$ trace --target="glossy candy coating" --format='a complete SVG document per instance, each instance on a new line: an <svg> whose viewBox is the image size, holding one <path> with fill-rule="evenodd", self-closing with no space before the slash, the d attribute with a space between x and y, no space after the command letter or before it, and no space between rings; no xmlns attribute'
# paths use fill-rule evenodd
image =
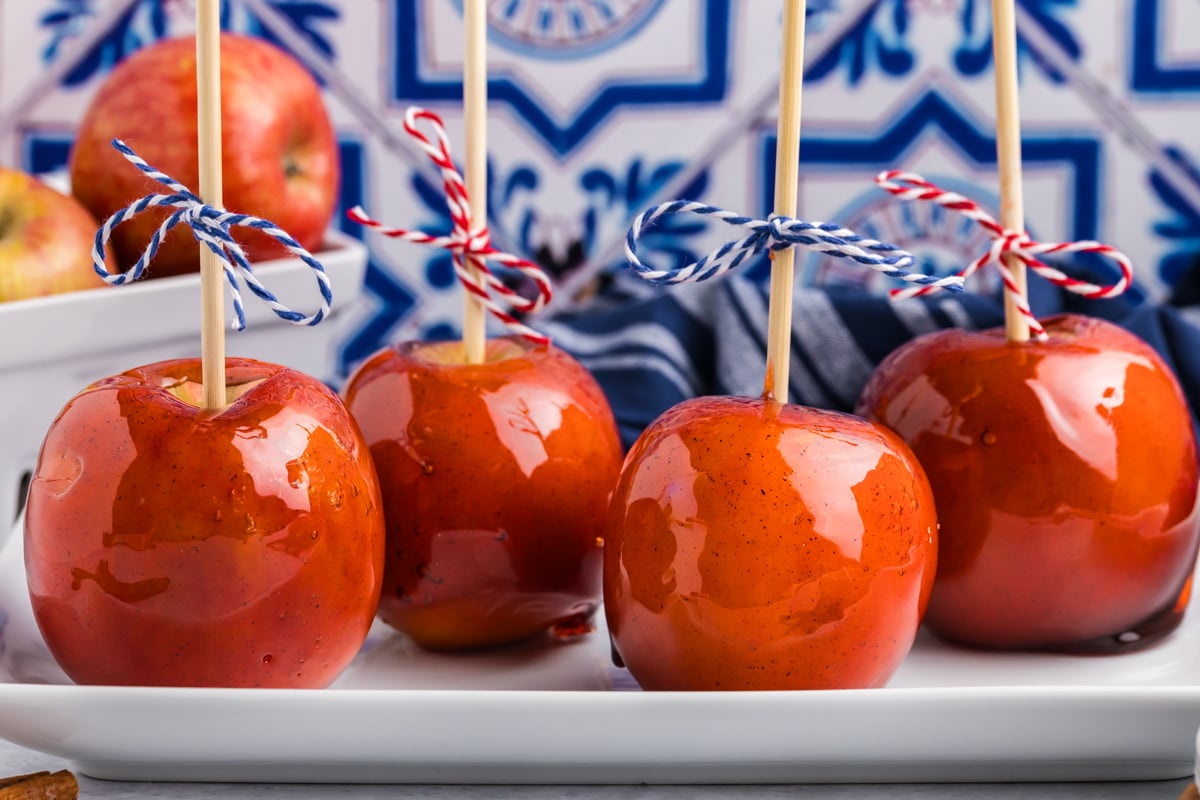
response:
<svg viewBox="0 0 1200 800"><path fill-rule="evenodd" d="M647 428L628 454L607 520L604 583L605 610L616 651L644 689L733 690L857 688L883 685L911 648L931 586L937 557L935 508L929 485L905 444L883 427L843 414L740 397L706 397L686 401L667 411Z"/></svg>
<svg viewBox="0 0 1200 800"><path fill-rule="evenodd" d="M1119 327L1097 319L1068 315L1045 320L1049 341L1009 344L1000 329L978 332L951 330L922 336L887 357L865 388L858 410L892 428L911 445L934 486L942 530L939 571L926 621L938 634L955 641L996 648L1054 648L1114 650L1141 643L1176 626L1182 610L1175 608L1191 573L1197 545L1197 449L1186 401L1171 371L1148 345Z"/></svg>
<svg viewBox="0 0 1200 800"><path fill-rule="evenodd" d="M201 368L198 359L170 361L139 368L92 384L68 403L47 434L29 492L25 532L28 581L36 620L56 660L75 682L94 684L309 688L328 685L358 652L375 614L381 585L384 532L378 486L370 456L352 419L336 395L316 379L277 365L229 358L226 371L230 387L253 385L222 411L203 411L166 388L197 397Z"/></svg>
<svg viewBox="0 0 1200 800"><path fill-rule="evenodd" d="M362 427L379 472L388 528L388 545L381 618L429 649L461 649L503 644L531 636L573 616L592 613L599 602L602 521L620 464L621 450L611 410L594 378L577 362L559 349L514 338L489 339L485 364L463 364L461 343L404 343L382 350L357 369L346 389L347 403Z"/></svg>

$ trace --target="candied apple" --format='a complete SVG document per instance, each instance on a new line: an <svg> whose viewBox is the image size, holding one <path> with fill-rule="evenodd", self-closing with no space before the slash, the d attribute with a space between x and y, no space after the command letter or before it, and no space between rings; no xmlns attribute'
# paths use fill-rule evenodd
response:
<svg viewBox="0 0 1200 800"><path fill-rule="evenodd" d="M986 647L1115 650L1149 641L1178 625L1197 549L1197 449L1190 414L1178 382L1158 354L1136 336L1108 322L1073 314L1044 320L1049 340L1010 344L1001 329L976 332L949 330L921 336L887 357L864 389L858 409L894 430L911 446L931 479L942 529L939 569L927 617L928 626L948 640Z"/></svg>
<svg viewBox="0 0 1200 800"><path fill-rule="evenodd" d="M498 645L526 638L578 616L593 614L599 602L603 518L620 465L621 450L611 410L595 380L580 364L559 349L513 337L489 339L483 364L466 364L461 342L397 344L380 351L357 370L346 387L347 404L362 428L379 473L389 537L380 617L428 649L464 649Z"/></svg>
<svg viewBox="0 0 1200 800"><path fill-rule="evenodd" d="M168 361L136 369L96 382L67 403L47 434L30 487L25 527L27 576L35 618L54 657L73 681L90 684L312 688L331 683L361 647L376 611L383 573L384 524L377 478L362 436L338 396L314 378L277 365L230 357L227 363L228 406L217 410L200 409L200 360Z"/></svg>
<svg viewBox="0 0 1200 800"><path fill-rule="evenodd" d="M691 399L670 409L647 428L628 454L607 520L604 580L605 609L616 652L644 689L731 690L861 688L883 685L911 648L932 584L937 555L936 513L929 484L905 443L881 426L844 414L738 396Z"/></svg>

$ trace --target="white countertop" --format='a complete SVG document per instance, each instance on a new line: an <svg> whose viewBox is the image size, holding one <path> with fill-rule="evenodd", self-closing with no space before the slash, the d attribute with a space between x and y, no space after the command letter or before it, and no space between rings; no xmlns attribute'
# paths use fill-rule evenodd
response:
<svg viewBox="0 0 1200 800"><path fill-rule="evenodd" d="M151 800L168 798L175 800L254 800L273 798L346 798L350 800L407 800L580 800L630 798L641 800L738 800L745 798L772 800L802 796L808 800L961 800L1146 800L1176 800L1190 783L1186 780L1132 783L1052 784L966 784L791 786L352 786L265 784L182 784L107 782L79 776L82 800ZM71 768L68 762L0 741L0 776Z"/></svg>

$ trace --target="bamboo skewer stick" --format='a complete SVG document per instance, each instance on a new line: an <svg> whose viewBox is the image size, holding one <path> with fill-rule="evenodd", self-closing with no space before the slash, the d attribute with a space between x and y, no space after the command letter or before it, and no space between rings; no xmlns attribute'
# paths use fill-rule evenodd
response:
<svg viewBox="0 0 1200 800"><path fill-rule="evenodd" d="M783 59L781 70L775 180L775 214L794 218L797 210L799 142L800 138L806 4L805 0L785 0L784 14ZM794 275L794 250L788 248L772 253L767 343L767 362L764 391L766 397L786 404L788 397Z"/></svg>
<svg viewBox="0 0 1200 800"><path fill-rule="evenodd" d="M466 139L464 178L476 231L487 226L487 75L486 42L487 24L485 0L466 0L464 7L466 38L464 76L464 96ZM476 296L469 292L465 292L462 332L466 363L477 364L484 362L486 344L486 323L485 308ZM478 272L469 261L465 266L478 278Z"/></svg>
<svg viewBox="0 0 1200 800"><path fill-rule="evenodd" d="M1001 210L1000 223L1006 230L1025 231L1023 203L1022 165L1014 0L992 0L994 65L997 114L997 152L1000 186ZM1005 322L1007 339L1011 342L1027 342L1030 337L1028 324L1009 292L1005 292ZM1028 298L1026 269L1024 263L1012 256L1005 256L1005 263L1013 276L1015 284L1022 298Z"/></svg>
<svg viewBox="0 0 1200 800"><path fill-rule="evenodd" d="M223 205L221 124L220 43L219 0L198 0L196 46L197 63L199 195L203 203L219 208ZM201 407L205 409L224 409L226 402L223 275L220 260L207 246L200 245L201 294L201 349L203 392Z"/></svg>

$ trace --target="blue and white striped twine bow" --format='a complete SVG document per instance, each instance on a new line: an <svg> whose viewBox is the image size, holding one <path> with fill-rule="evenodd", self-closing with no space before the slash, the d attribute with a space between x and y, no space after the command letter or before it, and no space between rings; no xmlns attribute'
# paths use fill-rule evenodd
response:
<svg viewBox="0 0 1200 800"><path fill-rule="evenodd" d="M149 165L120 139L113 139L112 146L146 175L169 188L172 193L145 196L116 212L106 220L97 232L92 253L95 271L106 283L116 286L138 280L144 273L167 233L179 223L187 224L196 240L216 254L231 290L236 319L232 326L236 331L246 328L245 313L237 277L279 317L295 324L311 326L320 323L329 313L333 297L330 281L322 265L290 235L269 221L253 216L229 212L203 203L201 199L176 180ZM283 305L256 277L242 248L234 239L230 229L234 227L245 227L261 231L277 241L314 271L322 300L320 308L313 314L306 316ZM144 252L132 268L123 273L109 273L105 263L105 249L114 229L123 222L153 207L176 208L155 232Z"/></svg>
<svg viewBox="0 0 1200 800"><path fill-rule="evenodd" d="M627 235L625 251L630 266L645 280L660 285L704 281L721 275L768 248L773 251L801 247L835 257L850 259L891 277L922 286L933 286L952 291L963 291L963 280L960 276L936 277L908 271L917 262L913 255L891 244L861 236L835 223L813 222L778 215L762 220L740 215L698 202L675 200L645 210L635 219ZM636 253L639 237L666 216L686 213L710 216L732 225L746 228L752 231L742 239L725 243L697 261L674 269L656 269L641 262Z"/></svg>

